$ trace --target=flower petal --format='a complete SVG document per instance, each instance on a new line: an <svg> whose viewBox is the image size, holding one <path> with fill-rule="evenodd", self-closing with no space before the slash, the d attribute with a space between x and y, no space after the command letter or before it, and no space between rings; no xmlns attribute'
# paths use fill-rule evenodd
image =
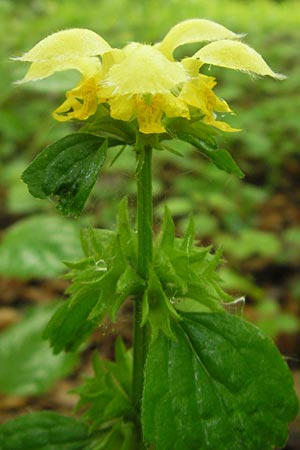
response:
<svg viewBox="0 0 300 450"><path fill-rule="evenodd" d="M54 118L59 121L64 121L69 120L73 118L80 120L85 120L96 112L98 104L97 89L98 89L97 78L91 78L83 82L80 82L75 88L67 92L67 98L64 103L57 108L53 113Z"/></svg>
<svg viewBox="0 0 300 450"><path fill-rule="evenodd" d="M35 62L40 61L45 61L51 59L71 58L93 56L101 55L107 51L111 50L110 46L103 38L93 31L86 29L76 28L62 31L52 34L39 42L28 52L21 57L16 59L23 61Z"/></svg>
<svg viewBox="0 0 300 450"><path fill-rule="evenodd" d="M121 96L123 95L119 96L116 96L109 100L110 109L110 113L111 117L118 120L129 121L131 120L134 114L135 110L135 102L134 97L127 95Z"/></svg>
<svg viewBox="0 0 300 450"><path fill-rule="evenodd" d="M189 119L190 117L189 109L185 101L178 97L176 97L171 94L165 94L163 97L163 111L168 118L179 117L183 117Z"/></svg>
<svg viewBox="0 0 300 450"><path fill-rule="evenodd" d="M216 128L222 131L227 132L238 132L242 130L240 129L232 128L228 123L221 121L216 120L211 116L209 117L204 117L203 122Z"/></svg>
<svg viewBox="0 0 300 450"><path fill-rule="evenodd" d="M162 107L163 107L163 95L158 95L152 99L149 105L142 97L137 97L136 102L136 108L137 118L139 126L139 131L146 134L159 133L165 132L165 128L163 126L161 122L163 113Z"/></svg>
<svg viewBox="0 0 300 450"><path fill-rule="evenodd" d="M268 75L277 79L285 79L285 76L274 72L272 70L263 59L259 53L247 45L240 42L224 40L214 42L207 45L194 54L193 57L199 59L203 63L224 67L256 74L263 75Z"/></svg>
<svg viewBox="0 0 300 450"><path fill-rule="evenodd" d="M158 44L157 48L169 58L172 57L173 51L178 47L185 44L208 41L214 41L226 39L234 39L242 37L242 35L234 33L218 23L204 19L191 19L182 22L172 27L165 37L162 42Z"/></svg>
<svg viewBox="0 0 300 450"><path fill-rule="evenodd" d="M72 69L78 70L82 74L85 79L89 78L93 76L97 73L101 73L102 67L100 62L97 57L83 57L79 58L74 58L51 60L35 62L32 63L23 79L17 82L18 84L43 79L50 76L56 72Z"/></svg>
<svg viewBox="0 0 300 450"><path fill-rule="evenodd" d="M154 95L162 93L168 93L179 84L186 81L188 77L184 68L180 63L170 61L159 51L151 46L133 43L128 46L124 49L126 56L119 64L114 64L110 69L107 77L102 84L103 88L103 96L119 95L150 94Z"/></svg>

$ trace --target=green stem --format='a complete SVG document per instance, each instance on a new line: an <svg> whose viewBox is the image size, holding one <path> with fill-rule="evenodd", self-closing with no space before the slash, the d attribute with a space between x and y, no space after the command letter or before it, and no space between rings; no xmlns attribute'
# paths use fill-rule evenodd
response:
<svg viewBox="0 0 300 450"><path fill-rule="evenodd" d="M149 272L149 266L152 260L152 214L152 172L151 168L152 164L152 151L151 147L141 145L137 151L137 168L136 172L137 190L137 221L138 243L138 270L139 274L147 283ZM136 299L135 303L134 322L133 373L133 399L137 420L138 433L137 440L137 450L145 450L143 439L141 424L141 407L144 379L144 369L147 352L148 340L147 325L141 327L142 317L142 297Z"/></svg>

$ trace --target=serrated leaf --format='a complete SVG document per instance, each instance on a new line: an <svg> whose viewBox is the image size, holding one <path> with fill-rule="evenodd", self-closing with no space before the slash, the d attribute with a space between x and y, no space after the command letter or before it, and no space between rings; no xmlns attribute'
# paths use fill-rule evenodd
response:
<svg viewBox="0 0 300 450"><path fill-rule="evenodd" d="M73 418L60 415L55 412L38 412L18 417L5 423L0 426L0 446L1 450L84 450L89 442L89 438L88 427L81 422Z"/></svg>
<svg viewBox="0 0 300 450"><path fill-rule="evenodd" d="M76 391L80 396L80 400L78 404L77 409L84 407L85 411L83 416L94 428L115 422L123 418L126 420L132 419L133 415L133 408L131 400L132 380L132 352L126 349L121 339L117 338L115 345L116 362L100 359L98 355L94 354L93 362L95 375L89 378L86 378L84 384L79 387Z"/></svg>
<svg viewBox="0 0 300 450"><path fill-rule="evenodd" d="M70 355L62 354L58 356L54 355L48 343L42 339L43 330L47 322L57 307L52 305L47 305L42 307L38 307L30 309L21 321L5 330L0 335L0 392L8 394L19 395L36 395L48 390L57 380L69 374L74 367L78 362L78 357L75 355Z"/></svg>
<svg viewBox="0 0 300 450"><path fill-rule="evenodd" d="M218 168L230 174L235 174L242 178L244 177L244 174L239 167L232 157L229 152L223 149L220 149L212 151L204 151L202 148L201 152L205 154Z"/></svg>
<svg viewBox="0 0 300 450"><path fill-rule="evenodd" d="M73 216L77 216L81 213L89 194L95 183L100 170L105 161L107 148L107 141L92 134L84 133L74 133L63 138L47 147L41 152L24 172L22 178L27 185L29 190L32 195L39 198L58 197L57 207L64 215Z"/></svg>
<svg viewBox="0 0 300 450"><path fill-rule="evenodd" d="M119 206L118 217L118 222L117 231L121 249L122 249L124 256L129 262L131 264L136 265L137 256L135 250L134 239L132 231L130 227L128 211L128 201L126 197L120 202Z"/></svg>
<svg viewBox="0 0 300 450"><path fill-rule="evenodd" d="M83 449L85 450L131 450L136 449L136 431L134 427L134 424L130 422L118 421L117 423L113 424L113 426L100 433L97 433L97 438L91 442L92 443Z"/></svg>
<svg viewBox="0 0 300 450"><path fill-rule="evenodd" d="M229 152L223 149L218 149L208 143L200 137L200 138L191 130L186 131L177 133L177 136L181 139L195 146L199 151L210 159L215 165L215 166L224 171L231 174L235 174L242 178L244 174L238 166L232 157Z"/></svg>
<svg viewBox="0 0 300 450"><path fill-rule="evenodd" d="M80 344L84 342L93 329L99 326L104 317L108 314L113 321L120 307L125 300L142 288L143 282L127 260L134 257L134 242L127 240L129 231L125 221L120 222L125 226L125 232L122 238L119 233L108 230L88 230L82 237L82 241L86 258L69 264L71 271L66 277L73 280L66 292L71 297L65 304L61 306L50 321L45 331L45 338L49 339L56 354L61 350L72 351L77 349ZM123 246L121 249L121 241Z"/></svg>
<svg viewBox="0 0 300 450"><path fill-rule="evenodd" d="M151 326L152 338L156 338L160 330L169 337L174 337L170 322L171 317L178 319L178 315L174 307L164 291L164 290L159 278L154 270L150 268L149 274L148 287L144 294L142 307L143 313L142 322L143 324L148 320Z"/></svg>
<svg viewBox="0 0 300 450"><path fill-rule="evenodd" d="M89 315L98 300L99 294L94 288L86 288L80 290L77 294L76 301L72 301L72 297L62 305L58 309L54 314L47 325L44 332L44 338L49 340L55 354L59 353L63 350L68 351L75 351L85 340L97 325L96 320L88 320Z"/></svg>
<svg viewBox="0 0 300 450"><path fill-rule="evenodd" d="M35 216L18 222L9 228L4 237L0 245L0 274L7 277L28 278L46 278L54 277L65 271L65 266L61 261L65 259L71 259L80 257L83 253L80 247L79 234L79 229L77 225L62 217L40 216Z"/></svg>
<svg viewBox="0 0 300 450"><path fill-rule="evenodd" d="M157 239L157 247L158 251L161 250L165 251L167 253L173 249L174 242L175 226L170 211L167 207L165 207L164 216L160 232Z"/></svg>
<svg viewBox="0 0 300 450"><path fill-rule="evenodd" d="M173 328L176 338L171 340L161 333L156 341L151 344L146 362L142 417L145 441L154 445L156 450L213 450L270 450L283 447L288 437L288 423L297 415L298 403L293 387L293 380L286 364L272 341L263 334L259 329L235 316L223 313L184 314L182 321Z"/></svg>
<svg viewBox="0 0 300 450"><path fill-rule="evenodd" d="M187 228L184 235L183 239L182 239L180 248L186 252L188 254L193 247L195 236L195 225L194 221L193 216L190 216Z"/></svg>

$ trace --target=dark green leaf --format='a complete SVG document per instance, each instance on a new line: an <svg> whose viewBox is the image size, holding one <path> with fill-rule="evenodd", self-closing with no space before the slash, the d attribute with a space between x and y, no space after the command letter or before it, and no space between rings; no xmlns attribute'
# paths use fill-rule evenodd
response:
<svg viewBox="0 0 300 450"><path fill-rule="evenodd" d="M62 354L58 356L54 355L48 343L42 339L42 332L47 322L53 313L54 309L53 304L41 307L31 309L20 322L10 327L0 334L0 392L16 395L35 395L47 390L60 378L67 375L78 361L78 356Z"/></svg>
<svg viewBox="0 0 300 450"><path fill-rule="evenodd" d="M38 412L22 416L7 422L0 426L0 450L84 450L89 441L88 427L74 418L68 417L52 412Z"/></svg>
<svg viewBox="0 0 300 450"><path fill-rule="evenodd" d="M22 178L27 185L31 194L36 197L43 198L54 196L58 196L58 203L57 207L65 215L77 216L81 213L88 196L96 181L97 177L106 157L107 145L107 141L92 134L82 133L76 133L67 136L44 149L35 159L25 171Z"/></svg>
<svg viewBox="0 0 300 450"><path fill-rule="evenodd" d="M184 314L182 321L174 325L175 340L168 339L163 333L151 344L146 365L143 404L143 424L145 440L154 445L156 450L217 450L270 450L283 447L288 437L288 423L297 415L298 403L293 387L293 380L286 364L274 344L259 329L237 317L224 313Z"/></svg>
<svg viewBox="0 0 300 450"><path fill-rule="evenodd" d="M178 133L178 137L183 140L195 146L199 151L210 159L219 169L223 170L228 173L232 173L237 175L242 178L244 175L228 151L222 149L218 149L211 145L201 138L198 137L195 133L190 131L188 132L184 131Z"/></svg>
<svg viewBox="0 0 300 450"><path fill-rule="evenodd" d="M61 261L65 259L72 259L80 257L82 251L80 247L79 232L78 226L67 219L61 217L41 216L36 216L21 221L10 227L6 233L0 245L0 274L7 277L30 278L42 278L54 277L65 271L65 266Z"/></svg>
<svg viewBox="0 0 300 450"><path fill-rule="evenodd" d="M207 156L218 168L230 174L232 173L237 175L242 178L244 174L238 166L232 157L229 152L223 149L220 149L212 151L208 150L206 151L202 149L201 152Z"/></svg>

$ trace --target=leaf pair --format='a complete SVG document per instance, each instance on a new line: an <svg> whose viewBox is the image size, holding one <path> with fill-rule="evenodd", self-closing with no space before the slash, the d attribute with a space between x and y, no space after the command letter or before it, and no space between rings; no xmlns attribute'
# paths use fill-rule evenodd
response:
<svg viewBox="0 0 300 450"><path fill-rule="evenodd" d="M102 230L88 230L82 237L82 242L86 257L76 262L66 264L72 269L66 277L72 279L72 283L67 292L70 296L69 300L62 305L51 319L45 331L45 337L49 339L56 353L64 349L68 351L74 351L101 322L107 314L114 322L119 309L125 300L143 290L143 281L138 275L135 269L136 263L135 236L130 228L127 210L127 202L125 198L121 203L119 208L118 225L116 231Z"/></svg>
<svg viewBox="0 0 300 450"><path fill-rule="evenodd" d="M221 260L221 253L211 254L209 248L198 247L194 245L194 228L192 218L183 239L175 238L175 227L170 212L166 208L162 226L154 245L153 265L149 272L149 278L143 298L143 325L148 319L152 329L152 337L155 338L161 329L167 336L175 338L170 323L172 318L178 321L180 312L194 311L201 312L223 311L222 302L233 300L218 285L218 277L216 269Z"/></svg>

